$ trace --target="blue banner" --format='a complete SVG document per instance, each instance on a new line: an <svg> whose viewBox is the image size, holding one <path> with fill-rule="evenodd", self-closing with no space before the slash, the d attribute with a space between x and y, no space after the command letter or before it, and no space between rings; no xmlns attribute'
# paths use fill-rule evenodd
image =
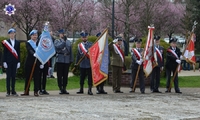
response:
<svg viewBox="0 0 200 120"><path fill-rule="evenodd" d="M53 42L50 34L48 30L44 30L46 31L43 31L41 37L37 48L36 49L36 56L41 63L44 64L55 54L55 50Z"/></svg>

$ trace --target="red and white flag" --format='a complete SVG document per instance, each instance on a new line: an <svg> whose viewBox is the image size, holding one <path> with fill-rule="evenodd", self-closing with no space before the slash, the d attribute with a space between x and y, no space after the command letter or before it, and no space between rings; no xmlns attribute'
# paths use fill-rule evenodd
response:
<svg viewBox="0 0 200 120"><path fill-rule="evenodd" d="M108 79L108 66L109 62L108 47L108 29L104 30L104 31L101 36L97 38L97 42L94 43L92 47L90 47L88 51L89 51L89 55L90 61L92 72L93 85L96 86Z"/></svg>
<svg viewBox="0 0 200 120"><path fill-rule="evenodd" d="M195 45L196 37L194 33L192 33L191 38L187 46L185 51L184 56L187 62L189 62L191 64L196 64L195 53Z"/></svg>
<svg viewBox="0 0 200 120"><path fill-rule="evenodd" d="M145 49L144 52L144 56L143 69L146 77L148 77L152 71L153 69L157 64L157 60L156 51L154 45L154 40L153 33L154 27L152 27L148 26L149 32L148 31L148 36Z"/></svg>

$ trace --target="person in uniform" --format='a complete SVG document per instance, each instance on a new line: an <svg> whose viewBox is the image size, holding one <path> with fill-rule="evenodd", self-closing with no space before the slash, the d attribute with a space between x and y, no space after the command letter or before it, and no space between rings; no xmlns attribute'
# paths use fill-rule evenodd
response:
<svg viewBox="0 0 200 120"><path fill-rule="evenodd" d="M49 94L46 90L46 85L47 77L49 66L48 64L50 63L48 62L44 64L44 68L42 70L40 67L39 76L40 76L39 79L39 94L42 95L49 95Z"/></svg>
<svg viewBox="0 0 200 120"><path fill-rule="evenodd" d="M64 30L62 29L60 30L59 31L59 39L56 39L54 43L57 55L56 59L57 71L57 80L58 86L60 90L59 94L69 94L69 91L68 93L66 89L68 82L68 76L70 64L73 62L73 58L72 47L70 41L66 39L65 41L64 36Z"/></svg>
<svg viewBox="0 0 200 120"><path fill-rule="evenodd" d="M39 73L40 69L43 69L44 67L35 56L36 56L35 53L37 47L39 42L38 39L38 35L37 30L32 30L29 35L32 38L26 42L27 55L25 63L25 86L24 90L25 90L24 94L20 94L23 96L25 95L29 95L29 93L30 83L28 86L29 79L32 79L30 78L33 66L35 63L35 67L33 73L33 77L32 75L34 82L34 96L38 97L39 83L40 76ZM26 90L28 87L28 91L26 93Z"/></svg>
<svg viewBox="0 0 200 120"><path fill-rule="evenodd" d="M179 68L181 63L182 55L180 54L182 54L180 50L177 46L176 44L177 40L176 38L170 38L169 44L170 42L170 46L167 50L166 55L166 65L165 63L166 71L167 80L166 83L166 89L168 90L164 91L167 93L172 91L170 89L169 91L170 83L171 73L172 71L174 76L176 70L178 70L177 68ZM175 92L178 93L183 93L181 92L180 91L180 90L178 86L178 71L177 72L174 80L174 84Z"/></svg>
<svg viewBox="0 0 200 120"><path fill-rule="evenodd" d="M93 84L92 78L92 74L91 70L90 61L88 53L88 49L92 46L92 42L89 42L87 39L88 33L83 32L79 35L81 35L82 42L78 44L78 51L76 57L76 63L78 63L78 61L84 57L82 61L80 63L80 90L76 93L79 94L83 94L84 92L83 88L84 84L85 77L88 76L88 95L93 95L92 90L92 82ZM77 64L74 65L77 66Z"/></svg>
<svg viewBox="0 0 200 120"><path fill-rule="evenodd" d="M97 91L96 94L107 94L107 92L105 92L104 87L105 81L100 84L96 86ZM100 32L96 34L96 37L99 37L101 34L101 32Z"/></svg>
<svg viewBox="0 0 200 120"><path fill-rule="evenodd" d="M16 32L15 29L12 28L8 30L8 33L10 38L8 40L4 40L3 43L4 47L3 56L3 65L5 69L6 67L6 86L7 92L6 96L10 96L10 94L15 95L13 96L18 96L18 95L15 90L15 83L16 79L15 81L16 73L17 70L20 66L20 43L19 41L15 39ZM11 80L11 85L10 83ZM11 86L11 91L10 89Z"/></svg>
<svg viewBox="0 0 200 120"><path fill-rule="evenodd" d="M160 47L160 36L154 36L155 43L155 47L154 45L156 52L157 57L157 61L158 65L157 66L153 68L151 75L151 86L150 84L151 88L151 91L154 93L161 93L158 88L159 88L160 82L160 74L162 70L163 72L164 60L164 55L163 53L164 49L161 45Z"/></svg>
<svg viewBox="0 0 200 120"><path fill-rule="evenodd" d="M112 84L113 92L116 93L124 93L120 90L121 86L121 78L124 64L125 60L123 48L122 44L123 40L122 42L122 38L121 36L117 36L117 38L113 40L113 42L109 44L109 49L112 55L111 59L112 75Z"/></svg>
<svg viewBox="0 0 200 120"><path fill-rule="evenodd" d="M135 92L135 88L133 88L134 83L138 69L139 65L140 67L138 75L140 88L140 91L143 95L145 92L145 87L144 78L143 65L143 61L142 56L143 52L143 48L141 48L142 40L143 39L135 39L136 47L137 48L133 48L131 51L132 58L131 71L132 69L131 73L132 79L130 82L130 89L131 87L130 93Z"/></svg>

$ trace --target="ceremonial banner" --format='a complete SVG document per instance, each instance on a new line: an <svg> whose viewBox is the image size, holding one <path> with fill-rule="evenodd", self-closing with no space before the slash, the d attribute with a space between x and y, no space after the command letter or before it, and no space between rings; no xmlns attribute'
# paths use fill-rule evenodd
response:
<svg viewBox="0 0 200 120"><path fill-rule="evenodd" d="M143 66L144 72L146 77L150 76L149 75L152 71L155 66L157 66L157 58L156 51L154 45L154 40L153 33L154 27L152 27L148 26L149 32L148 31L148 36L145 49L144 52L144 59Z"/></svg>
<svg viewBox="0 0 200 120"><path fill-rule="evenodd" d="M194 33L192 33L191 38L189 42L185 51L184 56L187 62L189 62L191 64L196 64L195 54L194 50L195 52L195 45L196 37Z"/></svg>
<svg viewBox="0 0 200 120"><path fill-rule="evenodd" d="M55 50L53 42L50 34L48 30L49 29L44 29L44 31L42 33L38 46L36 49L36 52L35 53L38 60L43 64L44 64L55 54Z"/></svg>
<svg viewBox="0 0 200 120"><path fill-rule="evenodd" d="M98 36L97 42L95 42L93 46L89 48L89 54L91 67L92 71L93 85L96 86L101 83L105 81L108 77L108 65L109 61L108 50L108 30L106 29L102 34L99 38Z"/></svg>

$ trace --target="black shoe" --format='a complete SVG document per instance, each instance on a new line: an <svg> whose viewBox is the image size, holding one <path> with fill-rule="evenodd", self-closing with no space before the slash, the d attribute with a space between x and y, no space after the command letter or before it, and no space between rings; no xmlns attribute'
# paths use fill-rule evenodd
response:
<svg viewBox="0 0 200 120"><path fill-rule="evenodd" d="M49 93L45 90L42 91L44 95L49 95Z"/></svg>
<svg viewBox="0 0 200 120"><path fill-rule="evenodd" d="M154 90L151 92L156 93L162 93L162 92L158 90Z"/></svg>
<svg viewBox="0 0 200 120"><path fill-rule="evenodd" d="M52 74L50 77L51 78L55 78Z"/></svg>
<svg viewBox="0 0 200 120"><path fill-rule="evenodd" d="M107 94L108 93L103 90L99 93L103 94Z"/></svg>
<svg viewBox="0 0 200 120"><path fill-rule="evenodd" d="M39 93L41 95L43 95L43 91L40 90Z"/></svg>
<svg viewBox="0 0 200 120"><path fill-rule="evenodd" d="M83 89L81 89L76 93L79 94L83 94L84 93Z"/></svg>
<svg viewBox="0 0 200 120"><path fill-rule="evenodd" d="M25 93L20 95L22 96L29 96L29 92L27 93L23 92Z"/></svg>
<svg viewBox="0 0 200 120"><path fill-rule="evenodd" d="M117 93L123 93L123 92L119 90L117 90L113 92Z"/></svg>
<svg viewBox="0 0 200 120"><path fill-rule="evenodd" d="M63 90L63 94L68 94L70 93L65 90Z"/></svg>
<svg viewBox="0 0 200 120"><path fill-rule="evenodd" d="M142 90L141 94L145 94L144 90L143 92Z"/></svg>
<svg viewBox="0 0 200 120"><path fill-rule="evenodd" d="M36 97L40 96L38 94L38 92L34 92L34 96Z"/></svg>
<svg viewBox="0 0 200 120"><path fill-rule="evenodd" d="M64 94L63 91L64 90L60 90L59 94Z"/></svg>
<svg viewBox="0 0 200 120"><path fill-rule="evenodd" d="M93 95L92 91L90 90L88 90L88 95Z"/></svg>
<svg viewBox="0 0 200 120"><path fill-rule="evenodd" d="M10 93L8 91L6 94L6 97L9 97L10 95Z"/></svg>
<svg viewBox="0 0 200 120"><path fill-rule="evenodd" d="M98 90L97 89L96 94L100 94L102 93Z"/></svg>
<svg viewBox="0 0 200 120"><path fill-rule="evenodd" d="M165 93L171 93L171 91L167 90L166 89Z"/></svg>
<svg viewBox="0 0 200 120"><path fill-rule="evenodd" d="M175 92L181 94L183 93L179 91L178 91Z"/></svg>
<svg viewBox="0 0 200 120"><path fill-rule="evenodd" d="M18 95L14 90L12 93L13 96L18 96Z"/></svg>

